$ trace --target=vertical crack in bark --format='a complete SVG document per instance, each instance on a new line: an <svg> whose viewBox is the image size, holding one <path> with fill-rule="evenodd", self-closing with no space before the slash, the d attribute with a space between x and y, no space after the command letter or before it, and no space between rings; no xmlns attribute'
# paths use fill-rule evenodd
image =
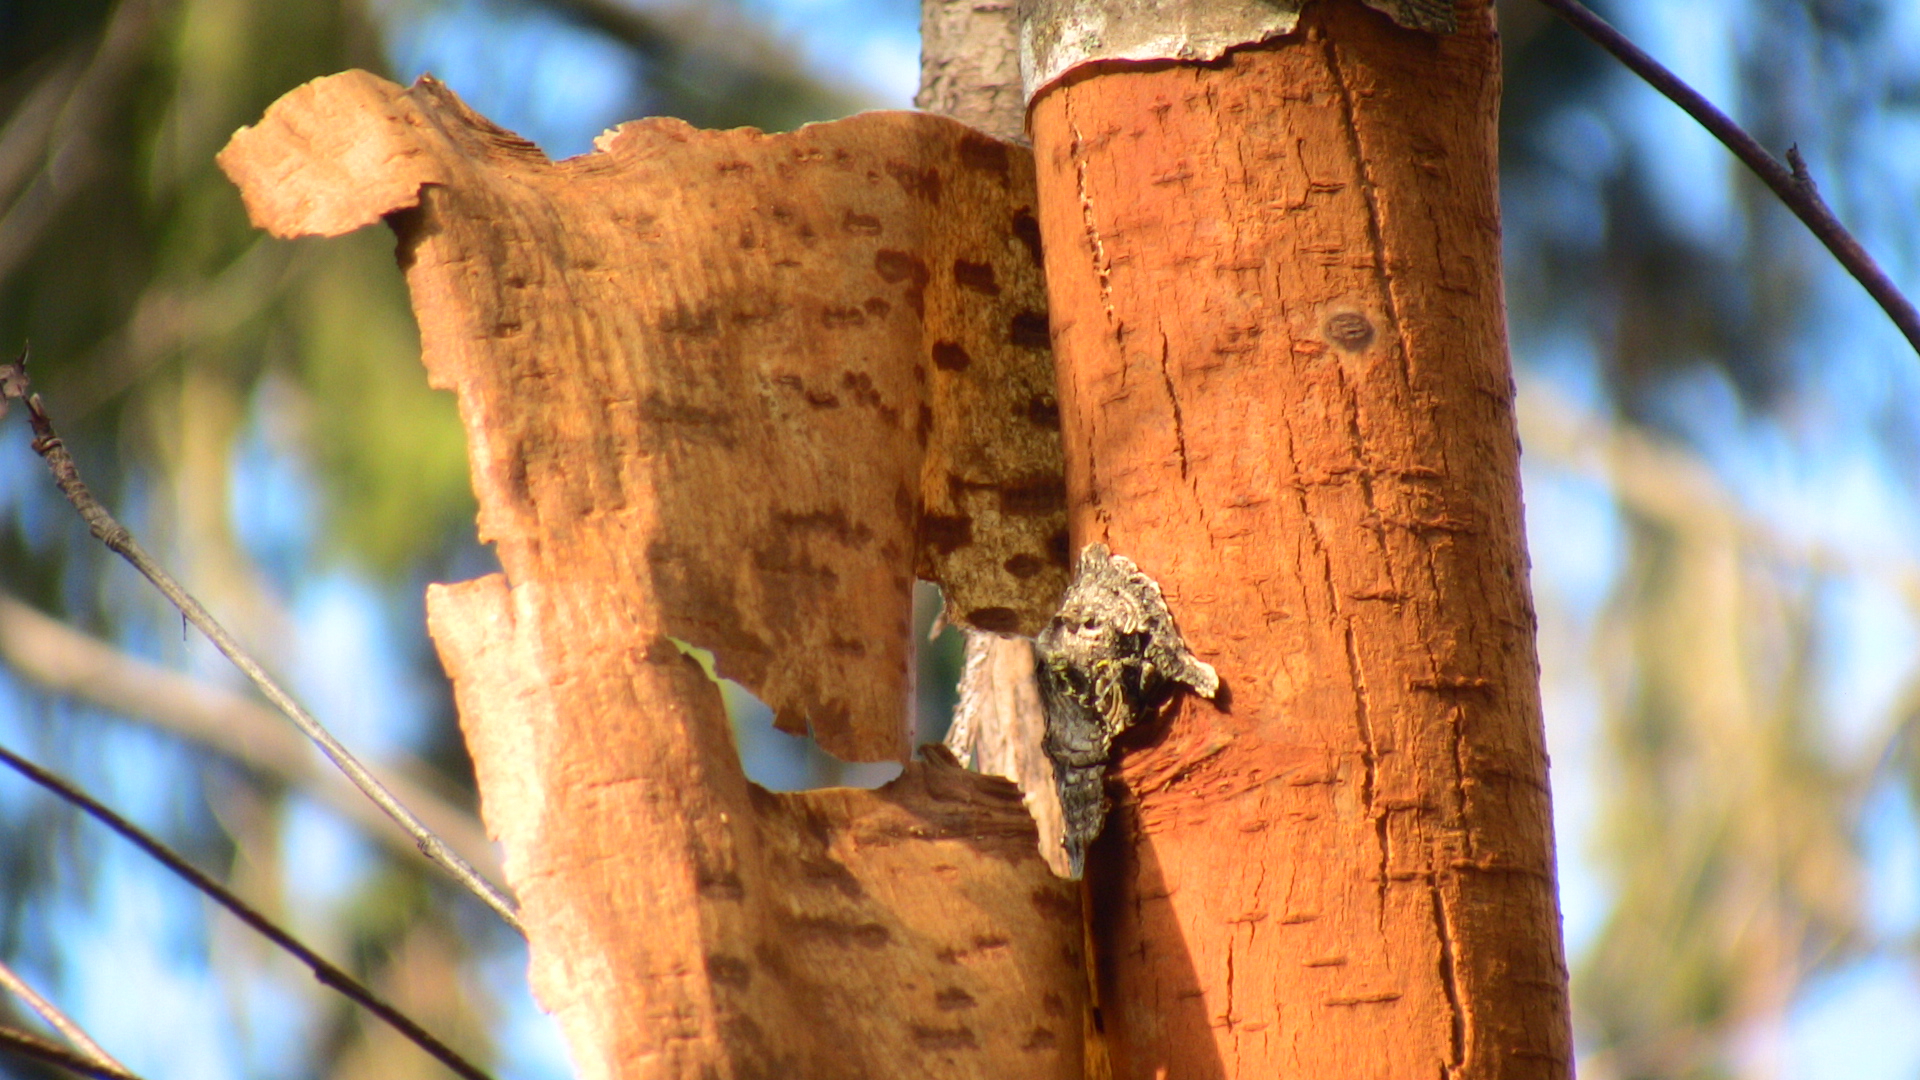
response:
<svg viewBox="0 0 1920 1080"><path fill-rule="evenodd" d="M1181 406L1169 370L1169 341L1162 326L1160 330L1161 346L1159 362L1162 378L1172 411L1177 450L1181 475L1184 481L1189 478L1189 464Z"/></svg>
<svg viewBox="0 0 1920 1080"><path fill-rule="evenodd" d="M1339 97L1341 118L1358 174L1359 185L1367 210L1367 228L1374 275L1377 281L1384 313L1393 334L1392 346L1401 363L1404 377L1411 386L1408 356L1400 339L1400 329L1392 287L1392 277L1387 267L1386 248L1381 227L1377 185L1373 179L1360 134L1352 95L1339 62L1337 48L1331 36L1323 38L1328 68L1333 76Z"/></svg>
<svg viewBox="0 0 1920 1080"><path fill-rule="evenodd" d="M1281 425L1286 449L1286 459L1291 470L1290 487L1295 497L1296 506L1308 538L1320 563L1319 580L1326 584L1330 618L1337 618L1341 612L1340 598L1334 583L1330 556L1307 502L1306 484L1302 479L1292 430L1283 417ZM1307 580L1309 575L1301 573L1302 581Z"/></svg>
<svg viewBox="0 0 1920 1080"><path fill-rule="evenodd" d="M1452 753L1455 769L1453 786L1458 805L1460 820L1459 832L1464 856L1469 859L1475 858L1473 830L1467 826L1467 793L1465 787L1468 772L1466 742L1464 727L1467 711L1464 706L1456 704L1450 710L1449 717Z"/></svg>
<svg viewBox="0 0 1920 1080"><path fill-rule="evenodd" d="M1377 888L1379 929L1385 933L1390 845L1386 815L1376 807L1378 758L1371 719L1369 697L1359 658L1354 634L1349 620L1344 631L1344 636L1350 679L1354 694L1358 728L1363 747L1362 753L1364 768L1362 792L1364 812L1374 828L1380 853Z"/></svg>
<svg viewBox="0 0 1920 1080"><path fill-rule="evenodd" d="M1452 755L1455 771L1453 782L1459 824L1457 829L1465 855L1472 859L1475 848L1474 832L1470 825L1465 785L1468 774L1468 757L1464 727L1469 711L1463 703L1454 702L1448 714ZM1432 595L1441 596L1440 575L1433 547L1423 541L1422 546L1428 583ZM1437 679L1441 674L1441 663L1429 640L1423 635L1421 645L1431 675ZM1433 440L1432 447L1439 460L1438 470L1444 476L1451 476L1444 440ZM1510 702L1502 701L1494 708L1501 710L1512 707Z"/></svg>
<svg viewBox="0 0 1920 1080"><path fill-rule="evenodd" d="M1235 981L1236 969L1235 961L1236 951L1232 937L1229 935L1225 960L1224 1001L1221 1019L1224 1024L1237 1043L1236 1018L1234 1011Z"/></svg>
<svg viewBox="0 0 1920 1080"><path fill-rule="evenodd" d="M1454 936L1447 914L1444 897L1436 874L1430 871L1427 875L1439 952L1438 960L1441 982L1451 1013L1451 1059L1444 1067L1444 1075L1450 1079L1458 1076L1463 1069L1467 1036L1467 1015L1462 1003L1455 957Z"/></svg>
<svg viewBox="0 0 1920 1080"><path fill-rule="evenodd" d="M1089 507L1097 520L1104 524L1109 521L1109 516L1101 500L1098 480L1097 457L1095 450L1095 425L1087 423L1084 427L1085 433L1085 446L1081 459L1085 464L1087 472L1087 499ZM1081 544L1088 542L1090 538L1082 537ZM1105 539L1104 527L1100 538Z"/></svg>
<svg viewBox="0 0 1920 1080"><path fill-rule="evenodd" d="M1372 725L1369 700L1350 618L1345 626L1345 640L1351 681L1354 689L1366 771L1363 800L1380 851L1377 888L1379 930L1385 936L1391 853L1390 823L1387 811L1377 806L1380 757ZM1358 395L1337 359L1334 368L1343 399L1347 433L1356 466L1355 481L1359 488L1366 511L1366 526L1374 534L1379 562L1390 589L1399 592L1386 533L1386 526L1373 490L1374 471L1360 423Z"/></svg>
<svg viewBox="0 0 1920 1080"><path fill-rule="evenodd" d="M1336 360L1334 369L1342 393L1348 435L1357 468L1355 475L1367 513L1366 525L1378 540L1380 561L1390 589L1396 593L1401 592L1394 575L1394 561L1388 548L1386 523L1376 502L1373 483L1375 472L1360 423L1358 394L1346 377L1345 369Z"/></svg>
<svg viewBox="0 0 1920 1080"><path fill-rule="evenodd" d="M1113 305L1111 279L1111 264L1107 257L1097 221L1089 182L1087 157L1084 151L1086 141L1073 115L1070 98L1068 104L1068 123L1073 136L1072 152L1077 195L1082 215L1083 227L1092 252L1104 312L1116 342L1120 341L1120 327Z"/></svg>
<svg viewBox="0 0 1920 1080"><path fill-rule="evenodd" d="M1075 176L1075 190L1081 213L1083 228L1093 260L1103 310L1116 345L1120 346L1121 336L1119 322L1113 306L1110 268L1097 222L1089 183L1087 158L1084 152L1085 140L1073 115L1073 104L1070 96L1066 102L1066 120L1072 135L1071 157ZM1094 425L1087 425L1087 448L1082 458L1088 471L1087 499L1094 516L1103 524L1110 519L1100 500L1094 442ZM1122 355L1119 366L1123 380L1126 366ZM1081 537L1080 542L1085 543L1089 538Z"/></svg>
<svg viewBox="0 0 1920 1080"><path fill-rule="evenodd" d="M1385 934L1391 853L1390 821L1387 812L1376 806L1379 780L1379 754L1372 727L1367 692L1350 621L1345 630L1346 647L1364 746L1366 773L1363 801L1374 830L1379 852L1377 891L1379 929ZM1385 266L1384 243L1379 225L1374 186L1365 168L1350 92L1340 71L1333 43L1329 39L1325 46L1328 64L1340 92L1342 121L1349 140L1367 210L1367 224L1375 277L1384 309L1395 339L1394 346L1398 351L1398 324ZM1382 570L1392 591L1399 592L1384 520L1373 489L1374 470L1360 420L1358 395L1339 360L1334 365L1343 400L1347 433L1357 469L1355 476L1367 514L1367 526L1374 535Z"/></svg>

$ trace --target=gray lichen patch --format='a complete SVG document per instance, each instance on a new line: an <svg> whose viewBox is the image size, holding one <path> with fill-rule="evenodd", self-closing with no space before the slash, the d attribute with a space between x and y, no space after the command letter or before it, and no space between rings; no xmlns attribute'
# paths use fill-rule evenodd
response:
<svg viewBox="0 0 1920 1080"><path fill-rule="evenodd" d="M1095 61L1215 61L1232 47L1259 43L1293 32L1305 0L1023 0L1020 6L1019 37L1020 72L1026 101L1030 104L1038 92L1075 67ZM1451 0L1364 0L1402 26L1434 33L1452 33L1456 26Z"/></svg>

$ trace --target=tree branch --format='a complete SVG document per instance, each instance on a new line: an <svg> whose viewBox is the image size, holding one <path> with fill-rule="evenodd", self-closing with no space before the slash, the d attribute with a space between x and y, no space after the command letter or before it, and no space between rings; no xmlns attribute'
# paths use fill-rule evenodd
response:
<svg viewBox="0 0 1920 1080"><path fill-rule="evenodd" d="M75 462L56 433L38 395L30 393L26 367L26 349L14 364L0 366L0 401L23 399L34 434L33 449L44 458L59 488L89 526L94 536L136 568L278 708L370 799L405 830L428 858L438 863L518 931L524 932L512 902L428 828L358 761L349 750L269 676L244 648L138 544L130 532L107 511L81 480Z"/></svg>
<svg viewBox="0 0 1920 1080"><path fill-rule="evenodd" d="M101 1065L52 1042L16 1029L0 1027L0 1048L24 1057L61 1067L98 1080L142 1080L139 1076L122 1068Z"/></svg>
<svg viewBox="0 0 1920 1080"><path fill-rule="evenodd" d="M194 741L261 775L277 779L310 794L374 836L398 856L422 857L411 836L334 771L320 766L301 737L272 710L234 693L139 659L50 617L0 590L0 662L49 693L67 696ZM477 819L407 776L420 767L389 760L383 769L389 789L462 856L493 877L499 872L497 857Z"/></svg>
<svg viewBox="0 0 1920 1080"><path fill-rule="evenodd" d="M318 980L367 1009L454 1072L471 1080L492 1080L489 1076L340 968L325 959L165 845L68 782L0 746L0 762L108 826L258 932L306 965Z"/></svg>
<svg viewBox="0 0 1920 1080"><path fill-rule="evenodd" d="M1787 151L1787 163L1782 163L1717 107L1577 0L1539 0L1693 117L1748 166L1813 233L1871 295L1920 354L1920 313L1833 213L1818 192L1796 147Z"/></svg>
<svg viewBox="0 0 1920 1080"><path fill-rule="evenodd" d="M125 1072L125 1067L104 1050L88 1033L5 964L0 961L0 985L22 1000L51 1027L65 1037L71 1045L96 1064Z"/></svg>

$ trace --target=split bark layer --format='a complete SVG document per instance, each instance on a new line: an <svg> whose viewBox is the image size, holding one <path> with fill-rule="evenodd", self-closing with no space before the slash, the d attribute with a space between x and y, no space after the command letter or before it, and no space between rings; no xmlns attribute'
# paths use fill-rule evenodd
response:
<svg viewBox="0 0 1920 1080"><path fill-rule="evenodd" d="M1040 93L1032 113L1075 546L1100 539L1158 579L1193 650L1218 669L1231 700L1224 710L1193 697L1123 754L1118 808L1089 871L1105 1040L1115 1076L1567 1077L1571 1058L1534 641L1518 487L1518 446L1503 321L1494 158L1499 65L1490 4L1461 5L1461 32L1444 38L1400 29L1354 2L1310 4L1297 34L1208 64L1089 65Z"/></svg>
<svg viewBox="0 0 1920 1080"><path fill-rule="evenodd" d="M554 164L429 82L408 90L353 71L294 90L221 155L257 223L280 235L335 234L387 217L398 235L431 383L456 391L468 433L482 537L496 544L504 574L429 591L429 625L452 679L490 833L499 839L530 937L534 990L565 1029L583 1077L1081 1076L1085 983L1079 898L1047 870L1015 788L935 758L883 789L769 794L744 779L718 688L677 642L712 648L718 664L845 758L903 756L909 590L915 573L943 581L961 616L993 630L1035 629L1064 581L1063 501L1027 154L946 119L877 113L784 136L694 130L676 121L635 122L602 139L599 153Z"/></svg>

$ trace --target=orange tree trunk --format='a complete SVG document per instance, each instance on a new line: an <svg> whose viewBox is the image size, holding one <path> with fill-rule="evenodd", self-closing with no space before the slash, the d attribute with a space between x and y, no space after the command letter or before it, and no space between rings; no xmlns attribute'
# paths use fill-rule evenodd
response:
<svg viewBox="0 0 1920 1080"><path fill-rule="evenodd" d="M1187 697L1170 719L1130 736L1114 774L1115 813L1088 870L1103 1034L1116 1078L1569 1076L1571 1052L1509 364L1504 336L1495 169L1498 52L1489 3L1460 3L1460 31L1445 37L1404 30L1352 0L1310 4L1296 33L1212 63L1092 64L1039 92L1031 111L1075 546L1102 539L1158 579L1190 645L1224 677L1224 707Z"/></svg>

